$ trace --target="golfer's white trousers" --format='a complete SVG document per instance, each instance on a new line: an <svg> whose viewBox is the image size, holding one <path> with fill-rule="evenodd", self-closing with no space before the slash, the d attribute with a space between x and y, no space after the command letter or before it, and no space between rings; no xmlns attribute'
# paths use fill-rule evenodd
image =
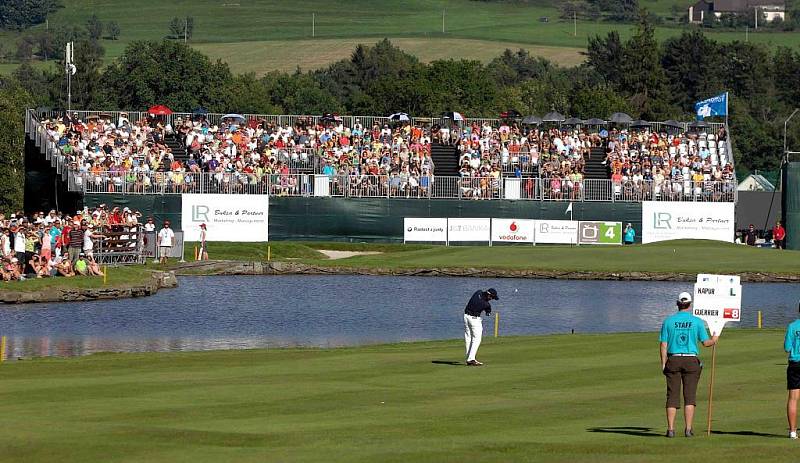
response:
<svg viewBox="0 0 800 463"><path fill-rule="evenodd" d="M476 360L476 354L480 345L482 337L482 320L480 316L474 317L464 313L464 332L466 351L466 357L468 362L471 361Z"/></svg>

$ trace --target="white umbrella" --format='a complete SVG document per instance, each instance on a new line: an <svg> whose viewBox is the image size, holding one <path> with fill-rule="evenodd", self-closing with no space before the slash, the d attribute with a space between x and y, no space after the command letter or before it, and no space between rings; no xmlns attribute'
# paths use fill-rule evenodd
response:
<svg viewBox="0 0 800 463"><path fill-rule="evenodd" d="M399 112L397 113L391 114L388 118L389 120L396 121L410 121L410 117L407 113Z"/></svg>

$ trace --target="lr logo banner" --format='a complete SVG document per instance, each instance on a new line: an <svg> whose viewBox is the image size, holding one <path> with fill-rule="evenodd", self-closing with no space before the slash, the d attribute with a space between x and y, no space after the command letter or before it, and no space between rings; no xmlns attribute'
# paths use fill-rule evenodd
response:
<svg viewBox="0 0 800 463"><path fill-rule="evenodd" d="M671 222L672 218L672 214L665 212L653 212L653 229L672 229Z"/></svg>
<svg viewBox="0 0 800 463"><path fill-rule="evenodd" d="M205 223L210 222L208 215L210 208L204 205L192 205L192 222L198 222Z"/></svg>

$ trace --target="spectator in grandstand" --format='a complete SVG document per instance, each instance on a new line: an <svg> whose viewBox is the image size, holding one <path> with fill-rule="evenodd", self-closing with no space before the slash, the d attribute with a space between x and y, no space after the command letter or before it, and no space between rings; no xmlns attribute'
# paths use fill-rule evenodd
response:
<svg viewBox="0 0 800 463"><path fill-rule="evenodd" d="M786 232L780 221L777 221L772 231L774 247L778 249L785 249L785 242Z"/></svg>

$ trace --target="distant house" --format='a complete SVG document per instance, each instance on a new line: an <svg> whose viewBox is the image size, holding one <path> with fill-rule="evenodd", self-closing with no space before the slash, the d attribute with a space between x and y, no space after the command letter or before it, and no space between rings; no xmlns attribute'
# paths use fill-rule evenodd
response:
<svg viewBox="0 0 800 463"><path fill-rule="evenodd" d="M688 11L689 23L702 23L705 17L712 15L719 17L727 13L750 13L755 7L765 15L767 21L772 21L777 18L785 21L785 0L699 0L693 5L689 6Z"/></svg>
<svg viewBox="0 0 800 463"><path fill-rule="evenodd" d="M737 191L759 191L772 192L775 190L775 186L760 174L751 174L740 183L738 184Z"/></svg>

